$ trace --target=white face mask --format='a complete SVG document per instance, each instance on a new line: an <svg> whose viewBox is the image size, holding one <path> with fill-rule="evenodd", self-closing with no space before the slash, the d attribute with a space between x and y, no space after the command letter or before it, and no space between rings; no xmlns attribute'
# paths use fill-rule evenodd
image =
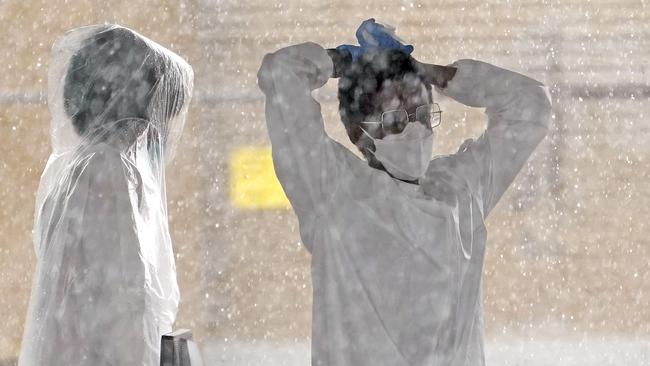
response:
<svg viewBox="0 0 650 366"><path fill-rule="evenodd" d="M433 131L426 128L423 124L416 122L412 122L407 125L401 133L392 135L388 135L381 139L376 139L364 132L370 138L374 141L376 150L373 154L383 165L387 171L397 179L409 181L416 180L422 177L425 173L431 159L433 139Z"/></svg>

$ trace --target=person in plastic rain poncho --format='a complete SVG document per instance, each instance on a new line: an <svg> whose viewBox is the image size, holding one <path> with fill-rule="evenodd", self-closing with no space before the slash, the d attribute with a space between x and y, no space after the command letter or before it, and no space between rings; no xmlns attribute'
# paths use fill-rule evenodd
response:
<svg viewBox="0 0 650 366"><path fill-rule="evenodd" d="M264 57L257 83L266 96L266 117L276 173L299 219L302 241L311 254L313 291L312 365L446 365L484 365L480 284L486 241L485 219L549 129L551 106L545 86L531 78L479 61L463 59L447 67L419 63L409 55L414 47L403 45L390 30L371 19L363 23L356 34L361 46L346 45L327 50L312 42L288 47ZM455 154L431 158L433 129L440 116L432 102L431 84L441 93L467 106L485 108L488 128L475 140L467 140ZM339 112L349 137L365 157L365 162L326 135L319 105L310 93L324 85L329 78L338 78Z"/></svg>
<svg viewBox="0 0 650 366"><path fill-rule="evenodd" d="M175 318L179 297L174 260L168 225L165 186L165 163L180 135L192 90L193 72L190 66L177 55L131 30L118 26L104 25L80 28L68 32L54 44L49 70L48 92L53 150L42 177L37 197L34 236L37 265L19 364L23 366L118 365L159 365L161 335L170 331Z"/></svg>

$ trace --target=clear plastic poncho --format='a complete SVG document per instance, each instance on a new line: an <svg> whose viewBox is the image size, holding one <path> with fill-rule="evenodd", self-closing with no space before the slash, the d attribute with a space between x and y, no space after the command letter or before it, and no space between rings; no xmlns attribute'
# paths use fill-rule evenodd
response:
<svg viewBox="0 0 650 366"><path fill-rule="evenodd" d="M165 165L180 137L193 87L193 70L181 57L129 29L112 24L79 28L68 32L54 44L49 68L48 101L51 117L52 153L44 170L37 195L33 237L37 262L19 364L23 366L50 365L159 365L161 335L170 331L176 315L179 296L173 252L168 226L165 185Z"/></svg>

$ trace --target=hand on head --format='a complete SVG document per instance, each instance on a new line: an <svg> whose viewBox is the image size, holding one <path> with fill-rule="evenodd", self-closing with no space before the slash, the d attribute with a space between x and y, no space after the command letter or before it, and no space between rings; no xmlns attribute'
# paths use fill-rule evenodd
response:
<svg viewBox="0 0 650 366"><path fill-rule="evenodd" d="M405 45L401 39L395 33L395 28L376 22L374 18L370 19L363 21L356 31L356 37L359 45L353 45L345 44L337 46L336 48L327 50L334 63L334 71L332 76L336 78L340 77L346 68L365 54L382 50L396 50L410 56L414 49L413 45ZM421 63L414 58L412 59L417 66L417 71L422 77L424 82L441 88L445 88L449 80L451 80L455 74L456 69L452 67Z"/></svg>
<svg viewBox="0 0 650 366"><path fill-rule="evenodd" d="M418 158L418 169L406 169L413 172L424 166L427 153L417 154L405 153L398 149L384 149L383 160L375 155L380 154L377 144L387 136L396 135L388 139L394 143L410 123L421 122L424 126L422 133L423 141L429 139L432 126L428 117L418 121L417 117L427 113L420 113L433 104L432 85L444 88L455 73L455 68L420 63L411 56L414 49L412 45L405 45L395 34L395 29L379 24L373 19L368 19L361 24L356 33L360 45L342 45L327 51L334 64L333 77L338 78L339 111L350 140L358 147L371 166L383 170L388 163L385 151L398 151L396 156L404 154ZM397 124L386 127L386 116L401 116ZM414 176L414 174L398 174L391 172L396 177ZM412 147L409 143L403 146Z"/></svg>

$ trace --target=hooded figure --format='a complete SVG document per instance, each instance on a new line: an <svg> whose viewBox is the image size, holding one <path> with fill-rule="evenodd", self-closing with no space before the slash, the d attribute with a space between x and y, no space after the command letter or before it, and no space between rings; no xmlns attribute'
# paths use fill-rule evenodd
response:
<svg viewBox="0 0 650 366"><path fill-rule="evenodd" d="M421 64L408 55L413 49L394 42L375 42L371 49L343 47L327 50L314 43L299 44L265 56L258 75L259 86L266 96L266 121L272 145L275 171L298 217L302 242L311 254L313 291L312 366L471 366L484 365L482 311L480 289L486 238L485 219L549 129L551 105L544 85L523 75L475 60L459 60L449 67ZM431 105L431 87L467 106L485 108L488 128L475 140L467 140L456 153L431 159L431 113L418 113L422 106ZM351 141L360 149L365 161L329 137L325 131L319 103L312 96L312 91L324 85L331 77L338 77L340 114ZM397 117L404 126L387 125ZM422 169L422 157L427 150L429 154Z"/></svg>
<svg viewBox="0 0 650 366"><path fill-rule="evenodd" d="M54 44L49 68L48 103L51 114L52 153L46 165L38 191L33 235L37 264L19 364L23 366L140 365L159 365L161 336L172 329L179 300L173 251L168 226L165 185L165 166L180 136L192 91L193 69L179 56L129 29L112 25L82 27L68 32Z"/></svg>

